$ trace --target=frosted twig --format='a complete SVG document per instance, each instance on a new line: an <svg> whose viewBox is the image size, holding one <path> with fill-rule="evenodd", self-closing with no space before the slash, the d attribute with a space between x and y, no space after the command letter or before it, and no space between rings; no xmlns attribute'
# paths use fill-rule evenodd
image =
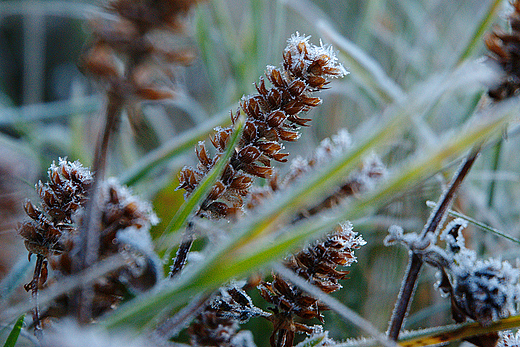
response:
<svg viewBox="0 0 520 347"><path fill-rule="evenodd" d="M194 318L203 309L205 304L210 297L206 295L199 294L186 306L178 312L172 317L168 319L159 325L157 329L154 331L152 336L154 340L166 341L177 335L182 329L186 327L190 320Z"/></svg>
<svg viewBox="0 0 520 347"><path fill-rule="evenodd" d="M470 152L453 178L448 188L441 197L419 237L423 239L427 237L432 233L436 233L445 218L448 211L458 190L479 154L481 149L481 143L473 147ZM395 305L388 331L388 335L390 339L397 341L402 326L410 304L417 281L418 276L423 263L420 257L412 251L410 253L409 264L399 293L398 300Z"/></svg>

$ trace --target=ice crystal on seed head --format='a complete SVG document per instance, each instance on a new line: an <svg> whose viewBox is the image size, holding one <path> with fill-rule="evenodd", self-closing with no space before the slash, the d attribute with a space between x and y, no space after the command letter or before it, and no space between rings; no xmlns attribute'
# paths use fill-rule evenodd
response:
<svg viewBox="0 0 520 347"><path fill-rule="evenodd" d="M440 237L441 240L445 240L449 246L454 252L458 252L458 250L465 249L465 241L463 236L460 231L467 227L467 221L460 218L456 218L447 225L441 234Z"/></svg>
<svg viewBox="0 0 520 347"><path fill-rule="evenodd" d="M324 76L333 77L343 77L349 73L338 61L337 57L331 45L324 45L321 41L319 46L309 44L310 36L300 35L298 31L287 40L288 44L284 52L284 56L290 56L291 65L291 71L301 71L304 78L313 73L316 67L316 62L319 60Z"/></svg>
<svg viewBox="0 0 520 347"><path fill-rule="evenodd" d="M515 333L511 331L504 331L500 333L500 338L496 346L497 347L520 347L520 330Z"/></svg>

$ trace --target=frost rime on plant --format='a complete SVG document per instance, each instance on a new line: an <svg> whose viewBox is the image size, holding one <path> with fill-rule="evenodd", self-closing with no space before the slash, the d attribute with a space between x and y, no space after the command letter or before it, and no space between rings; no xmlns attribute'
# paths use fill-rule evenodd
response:
<svg viewBox="0 0 520 347"><path fill-rule="evenodd" d="M435 240L431 238L421 239L416 233L403 234L401 229L397 227L391 228L390 235L384 240L387 245L397 242L403 243L426 263L435 267L439 270L440 280L437 286L443 293L449 295L451 299L453 319L458 322L465 322L468 318L478 322L484 326L488 326L499 319L507 317L516 313L515 305L520 297L520 271L512 267L508 262L495 259L480 260L474 251L466 248L461 230L466 226L466 221L457 219L447 225L441 236L446 242L446 251L434 244Z"/></svg>
<svg viewBox="0 0 520 347"><path fill-rule="evenodd" d="M332 78L342 77L348 73L339 62L332 48L324 45L317 46L309 43L309 38L296 33L289 40L283 54L282 67L267 66L265 75L272 86L267 86L263 76L255 87L259 93L242 97L240 104L241 110L231 117L234 124L242 111L247 116L244 131L235 152L200 209L199 214L209 217L220 218L233 215L242 210L244 198L249 192L255 177L270 178L274 172L270 161L286 162L288 153L280 152L284 149L283 142L297 141L300 136L299 127L306 126L310 120L299 116L322 103L321 99L311 95L325 88ZM216 163L224 151L233 130L232 127L223 128L217 127L211 141L216 150L215 156L211 157L202 141L196 146L196 152L199 162L196 167L184 167L180 173L180 188L185 189L187 195L191 194Z"/></svg>

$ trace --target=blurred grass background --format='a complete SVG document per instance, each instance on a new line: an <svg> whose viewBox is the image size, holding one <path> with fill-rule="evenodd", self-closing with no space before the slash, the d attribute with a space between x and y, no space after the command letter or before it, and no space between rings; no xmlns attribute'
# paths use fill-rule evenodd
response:
<svg viewBox="0 0 520 347"><path fill-rule="evenodd" d="M133 109L132 117L123 119L111 149L108 171L110 175L128 178L141 160L165 148L188 130L197 129L200 136L211 118L223 122L230 109L235 110L241 95L255 92L253 84L263 73L267 64L278 65L286 39L295 31L311 36L314 43L334 44L351 75L332 84L329 90L321 94L323 105L311 112L312 126L303 130L302 140L288 147L291 157L308 155L320 140L346 127L356 140L362 139L368 125L378 123L384 111L407 95L421 95L421 90L430 91L432 83L448 76L464 63L480 59L485 52L480 29L495 21L503 26L507 1L483 0L452 1L448 0L339 0L212 0L200 5L192 15L189 37L178 44L195 49L197 58L192 65L179 71L177 98L165 103L145 103ZM64 156L90 166L96 132L100 124L99 113L103 100L96 86L78 71L76 63L88 36L86 20L100 3L92 1L10 1L0 1L0 141L1 251L0 276L5 276L13 266L26 261L26 254L14 229L24 198L34 196L33 183L44 178L51 161ZM357 252L358 261L337 297L383 331L387 326L406 265L407 253L404 248L383 246L382 241L390 224L400 224L408 231L419 231L429 215L426 200L436 200L456 166L451 165L414 185L414 189L401 192L391 203L354 226L369 243ZM459 195L455 209L519 238L518 206L520 164L517 153L520 143L515 132L486 148ZM432 105L413 114L411 127L380 153L392 172L415 153L435 148L470 118L485 88L479 81L488 78L483 71L461 70L471 74L463 88L448 88ZM194 163L194 150L181 148L176 154L131 183L135 191L154 202L154 208L163 221L153 230L160 234L184 200L181 192L175 191L177 171L187 163ZM423 271L406 329L450 323L448 300L442 298L433 288L434 272ZM467 244L483 255L491 254L512 257L515 253L514 245L471 227L467 230ZM382 73L374 86L352 58L353 51L339 45L335 35L351 44L365 57L370 57L369 68ZM332 337L340 340L360 333L329 311L326 318ZM245 325L254 331L259 346L266 346L265 322L255 320Z"/></svg>

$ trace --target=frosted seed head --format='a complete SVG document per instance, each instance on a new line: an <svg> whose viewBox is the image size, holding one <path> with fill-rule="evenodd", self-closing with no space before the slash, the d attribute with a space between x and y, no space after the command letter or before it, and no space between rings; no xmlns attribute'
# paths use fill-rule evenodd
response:
<svg viewBox="0 0 520 347"><path fill-rule="evenodd" d="M339 63L336 55L332 47L328 45L324 45L321 41L319 46L314 45L309 43L310 36L301 35L297 32L288 39L284 54L286 64L288 64L287 68L297 76L301 75L304 79L312 75L316 76L320 75L327 78L336 78L343 77L348 74L343 65Z"/></svg>

